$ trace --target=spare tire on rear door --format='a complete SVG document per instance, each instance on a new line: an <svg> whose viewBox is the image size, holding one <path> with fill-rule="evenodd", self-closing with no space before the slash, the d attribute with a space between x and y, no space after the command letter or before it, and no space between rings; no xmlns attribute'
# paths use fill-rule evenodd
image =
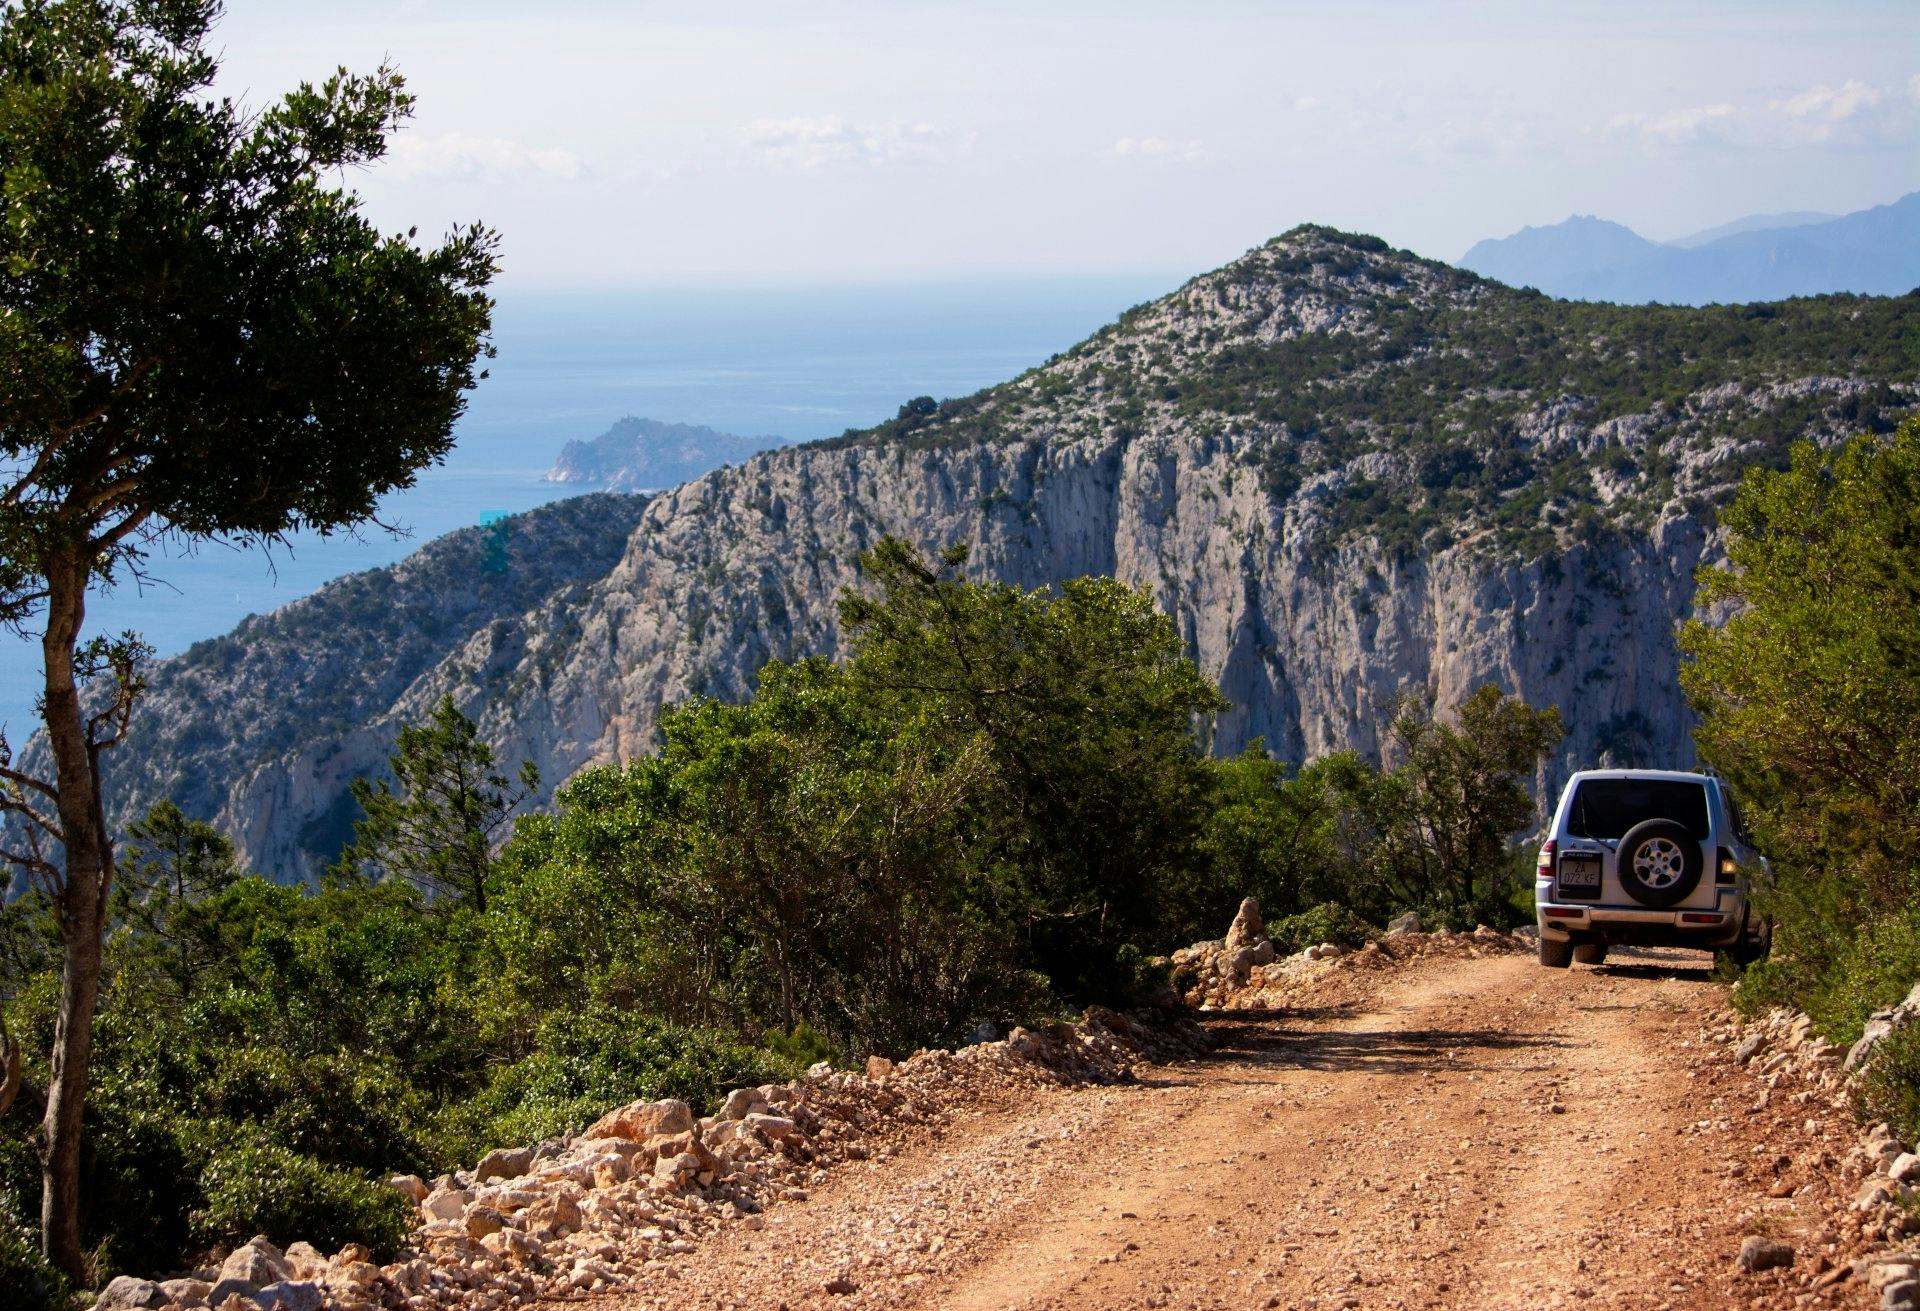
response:
<svg viewBox="0 0 1920 1311"><path fill-rule="evenodd" d="M1630 828L1619 843L1617 858L1618 877L1626 893L1641 904L1656 908L1670 908L1683 900L1697 887L1703 871L1703 848L1684 825L1668 819L1648 819Z"/></svg>

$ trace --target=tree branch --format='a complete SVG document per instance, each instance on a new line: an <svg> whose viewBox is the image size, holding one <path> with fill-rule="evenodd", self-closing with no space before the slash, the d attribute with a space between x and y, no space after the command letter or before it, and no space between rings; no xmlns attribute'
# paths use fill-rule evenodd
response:
<svg viewBox="0 0 1920 1311"><path fill-rule="evenodd" d="M32 805L23 798L0 793L0 813L8 813L20 815L44 832L55 841L64 842L64 833L59 824L34 809Z"/></svg>
<svg viewBox="0 0 1920 1311"><path fill-rule="evenodd" d="M23 1074L21 1044L12 1037L5 1023L4 1017L0 1017L0 1117L5 1114L16 1098L22 1084Z"/></svg>

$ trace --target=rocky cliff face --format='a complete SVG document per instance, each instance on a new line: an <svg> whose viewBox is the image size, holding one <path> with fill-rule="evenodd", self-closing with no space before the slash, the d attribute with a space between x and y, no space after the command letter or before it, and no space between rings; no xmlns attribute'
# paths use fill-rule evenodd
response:
<svg viewBox="0 0 1920 1311"><path fill-rule="evenodd" d="M414 685L474 637L543 603L562 611L615 562L647 502L645 497L599 494L565 500L484 528L467 528L437 539L395 566L344 577L269 615L250 617L227 636L202 642L157 667L133 737L105 758L116 814L133 818L168 796L192 816L219 821L258 869L291 878L316 872L348 837L356 814L344 791L350 778L383 770ZM43 740L37 737L25 755L29 769L48 772Z"/></svg>
<svg viewBox="0 0 1920 1311"><path fill-rule="evenodd" d="M1690 759L1671 630L1688 609L1693 570L1711 547L1707 515L1673 514L1648 532L1529 561L1490 559L1469 543L1409 561L1385 558L1364 538L1328 548L1274 516L1237 443L1102 439L1061 446L977 447L963 455L933 449L875 462L856 451L794 451L759 460L737 477L709 476L651 505L620 564L591 591L562 638L540 619L481 633L413 691L415 711L446 691L481 716L490 738L560 777L593 760L625 760L650 749L659 707L695 694L743 698L765 660L841 650L833 597L857 581L856 553L888 533L932 549L966 541L978 571L1034 587L1081 574L1107 574L1148 590L1178 624L1195 658L1235 705L1216 725L1215 750L1234 751L1255 737L1294 761L1349 747L1376 754L1399 691L1425 685L1446 705L1489 678L1539 704L1559 704L1571 728L1563 759L1657 763ZM491 698L486 687L525 683L532 696Z"/></svg>
<svg viewBox="0 0 1920 1311"><path fill-rule="evenodd" d="M1256 737L1295 761L1345 747L1377 753L1396 693L1421 686L1448 705L1485 680L1562 711L1570 732L1542 790L1578 763L1685 764L1691 757L1672 630L1689 611L1694 568L1715 553L1711 511L1748 464L1778 459L1787 440L1886 424L1920 397L1920 302L1837 298L1748 311L1567 307L1340 234L1305 228L1185 287L1019 380L834 443L769 452L646 501L601 498L539 512L513 538L544 563L515 589L414 641L415 611L376 598L325 610L341 644L406 645L408 656L313 682L300 673L323 658L297 635L318 623L295 606L160 668L141 739L113 762L115 793L129 809L171 790L190 812L218 818L262 868L309 871L346 830L345 778L378 766L398 727L450 693L509 759L533 758L551 787L588 762L626 760L651 750L661 707L692 695L743 697L766 660L841 650L834 596L858 581L857 553L889 533L931 550L967 542L974 570L1037 588L1078 574L1109 574L1150 591L1235 706L1216 726L1214 749L1229 752ZM278 699L271 733L212 706Z"/></svg>

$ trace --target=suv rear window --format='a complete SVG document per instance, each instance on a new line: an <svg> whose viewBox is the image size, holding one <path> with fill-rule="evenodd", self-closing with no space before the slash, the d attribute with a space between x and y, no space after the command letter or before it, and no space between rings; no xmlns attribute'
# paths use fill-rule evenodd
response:
<svg viewBox="0 0 1920 1311"><path fill-rule="evenodd" d="M1670 819L1684 825L1696 840L1704 840L1711 834L1705 790L1702 784L1669 780L1591 779L1579 783L1570 804L1567 826L1570 835L1596 839L1617 840L1638 823L1651 818Z"/></svg>

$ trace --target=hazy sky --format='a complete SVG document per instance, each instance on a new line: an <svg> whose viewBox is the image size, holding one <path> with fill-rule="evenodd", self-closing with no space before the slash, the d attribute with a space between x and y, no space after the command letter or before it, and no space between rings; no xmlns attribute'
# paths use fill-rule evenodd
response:
<svg viewBox="0 0 1920 1311"><path fill-rule="evenodd" d="M914 280L1144 271L1200 272L1301 221L1330 222L1451 260L1476 239L1585 212L1614 218L1661 239L1760 211L1861 209L1920 187L1920 2L1820 0L1791 3L1238 3L811 1L770 4L456 0L232 0L216 38L227 54L223 88L256 104L301 79L392 60L420 99L418 114L382 165L354 180L382 224L437 230L453 219L481 218L503 231L508 287Z"/></svg>

